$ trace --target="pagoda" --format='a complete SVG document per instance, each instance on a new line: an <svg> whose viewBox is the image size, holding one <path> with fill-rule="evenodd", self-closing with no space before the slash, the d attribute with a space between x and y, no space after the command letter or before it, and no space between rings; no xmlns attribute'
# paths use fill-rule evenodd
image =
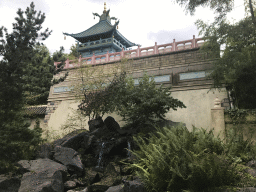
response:
<svg viewBox="0 0 256 192"><path fill-rule="evenodd" d="M119 19L117 22L117 18L113 17L112 16L111 18L109 14L110 10L106 11L106 3L104 3L104 10L102 16L97 13L93 13L95 19L95 16L99 17L99 22L88 29L82 32L74 34L62 33L65 35L70 36L76 39L77 41L77 49L79 53L80 53L82 57L90 57L94 55L103 55L107 53L107 52L111 53L118 52L122 51L122 49L127 50L127 48L137 45L128 40L117 30L119 22ZM111 20L115 20L115 24L113 25L111 24Z"/></svg>

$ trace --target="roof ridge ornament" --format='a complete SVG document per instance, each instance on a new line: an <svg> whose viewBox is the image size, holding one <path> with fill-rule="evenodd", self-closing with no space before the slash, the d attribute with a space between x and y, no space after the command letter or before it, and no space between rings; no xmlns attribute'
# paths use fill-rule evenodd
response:
<svg viewBox="0 0 256 192"><path fill-rule="evenodd" d="M103 13L106 12L106 2L104 2L104 9Z"/></svg>

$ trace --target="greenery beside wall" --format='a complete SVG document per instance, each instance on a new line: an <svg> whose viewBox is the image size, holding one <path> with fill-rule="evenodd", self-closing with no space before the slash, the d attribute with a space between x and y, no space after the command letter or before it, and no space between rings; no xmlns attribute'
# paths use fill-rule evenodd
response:
<svg viewBox="0 0 256 192"><path fill-rule="evenodd" d="M197 20L196 25L200 32L199 35L203 35L203 37L206 41L201 50L205 52L210 52L219 57L214 63L213 72L210 74L214 81L214 88L226 87L227 90L235 107L241 109L256 109L256 91L255 87L256 81L256 25L256 2L252 0L244 0L244 5L246 17L237 22L230 23L226 18L227 14L234 9L234 0L218 0L214 1L210 0L199 1L195 0L176 0L176 2L185 7L186 11L193 15L197 7L202 6L208 7L215 12L216 16L214 22L210 24L206 23L201 20Z"/></svg>
<svg viewBox="0 0 256 192"><path fill-rule="evenodd" d="M53 58L50 56L49 51L41 42L48 38L51 33L49 29L42 30L42 26L45 20L45 14L35 10L35 6L33 2L24 11L20 9L17 12L17 16L13 25L13 31L9 33L5 27L0 27L0 54L3 58L0 62L0 120L0 172L6 171L12 167L13 163L21 159L28 159L33 158L33 153L37 145L39 145L42 141L41 136L41 132L38 126L33 130L29 130L29 123L27 123L24 110L27 105L31 105L46 104L53 75L59 72L63 67L63 65L58 66L59 70L58 72L55 68Z"/></svg>
<svg viewBox="0 0 256 192"><path fill-rule="evenodd" d="M199 129L194 127L191 133L187 128L181 125L178 127L166 127L162 129L158 128L157 134L152 134L149 139L143 138L139 136L133 138L139 147L139 150L130 151L138 158L130 167L134 169L134 174L138 175L142 180L149 192L174 191L187 191L194 192L210 190L216 191L223 187L227 187L235 189L246 186L256 186L256 180L245 172L242 165L255 158L256 150L255 145L240 140L236 141L231 139L225 142L218 137L213 135L213 130L207 131L203 128ZM236 133L232 132L229 136L233 139L237 137Z"/></svg>

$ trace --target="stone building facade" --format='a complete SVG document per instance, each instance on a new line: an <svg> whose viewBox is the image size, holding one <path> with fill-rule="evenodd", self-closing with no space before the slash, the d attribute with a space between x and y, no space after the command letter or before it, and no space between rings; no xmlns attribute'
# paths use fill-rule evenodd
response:
<svg viewBox="0 0 256 192"><path fill-rule="evenodd" d="M200 52L200 46L203 44L202 39L197 39L194 38L186 41L177 42L173 41L172 43L161 45L156 44L151 47L142 48L138 47L138 49L118 52L84 58L80 58L79 61L84 62L88 65L103 69L105 71L117 64L123 56L128 58L127 68L131 73L136 83L139 78L143 76L144 72L154 77L157 84L171 85L172 96L182 101L188 108L169 111L166 117L170 120L177 122L184 122L190 130L193 126L207 128L211 128L211 109L214 105L213 101L217 97L223 101L227 98L227 94L224 88L219 90L211 89L213 81L207 77L210 73L212 68L212 63L214 59L209 54ZM66 60L65 70L69 70L69 75L65 81L51 87L48 102L47 113L44 121L50 129L59 130L62 124L65 124L68 116L72 114L72 109L76 110L79 103L71 93L70 89L72 82L76 81L76 77L73 75L77 69L75 66L75 61ZM122 123L117 115L111 113L121 125ZM88 129L88 124L83 127Z"/></svg>

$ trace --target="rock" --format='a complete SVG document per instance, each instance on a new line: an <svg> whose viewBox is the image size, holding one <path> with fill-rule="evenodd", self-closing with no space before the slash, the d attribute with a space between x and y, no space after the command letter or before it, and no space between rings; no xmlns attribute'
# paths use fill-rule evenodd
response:
<svg viewBox="0 0 256 192"><path fill-rule="evenodd" d="M86 131L84 132L83 132L79 134L69 138L61 144L62 147L66 147L71 148L77 151L78 149L82 147L82 142L84 142L84 138L87 137L89 137L89 133Z"/></svg>
<svg viewBox="0 0 256 192"><path fill-rule="evenodd" d="M63 183L62 178L63 177L61 171L50 172L46 171L41 171L43 172L29 172L24 174L22 178L21 185L18 192L26 192L30 191L43 192L47 191L56 192L62 192L64 191L64 187Z"/></svg>
<svg viewBox="0 0 256 192"><path fill-rule="evenodd" d="M67 174L67 170L66 166L63 165L53 161L49 159L38 159L36 160L30 160L32 161L23 160L19 161L18 164L31 172L25 173L22 178L20 187L19 192L35 191L40 192L48 191L59 192L63 192L64 189L63 180L65 180Z"/></svg>
<svg viewBox="0 0 256 192"><path fill-rule="evenodd" d="M76 185L81 186L86 186L87 184L87 183L79 180L77 179L72 180L77 183L76 184Z"/></svg>
<svg viewBox="0 0 256 192"><path fill-rule="evenodd" d="M97 162L98 159L92 155L91 154L87 154L82 156L83 157L82 162L85 167L93 167L97 166L98 163Z"/></svg>
<svg viewBox="0 0 256 192"><path fill-rule="evenodd" d="M241 189L237 192L256 192L256 188L252 187L246 187Z"/></svg>
<svg viewBox="0 0 256 192"><path fill-rule="evenodd" d="M51 174L57 171L61 171L65 177L67 174L67 167L52 160L48 159L38 159L36 160L20 160L17 164L22 168L28 171L35 172L42 172L40 171L46 172L50 174Z"/></svg>
<svg viewBox="0 0 256 192"><path fill-rule="evenodd" d="M82 147L83 147L82 144L84 142L84 138L85 136L89 136L89 132L85 131L81 133L76 134L76 132L78 132L82 130L77 130L67 135L60 139L54 141L54 144L53 142L54 147L59 146L71 148L75 150L77 150Z"/></svg>
<svg viewBox="0 0 256 192"><path fill-rule="evenodd" d="M250 161L246 164L246 166L256 169L256 160L252 160Z"/></svg>
<svg viewBox="0 0 256 192"><path fill-rule="evenodd" d="M120 127L118 123L117 123L113 117L109 116L104 120L104 123L110 131L115 132L117 132L117 129L120 129Z"/></svg>
<svg viewBox="0 0 256 192"><path fill-rule="evenodd" d="M256 177L256 170L254 169L252 169L248 168L250 169L245 169L246 173L247 173L253 176L254 177Z"/></svg>
<svg viewBox="0 0 256 192"><path fill-rule="evenodd" d="M98 118L88 121L89 129L90 133L91 132L95 130L104 126L104 121L103 123L102 117L98 117Z"/></svg>
<svg viewBox="0 0 256 192"><path fill-rule="evenodd" d="M53 148L51 144L47 143L46 143L44 144L43 144L39 146L37 151L36 154L36 159L41 159L45 158L52 159L53 157Z"/></svg>
<svg viewBox="0 0 256 192"><path fill-rule="evenodd" d="M92 142L96 140L96 137L93 135L91 135L87 134L89 135L84 135L83 140L83 142L81 144L81 148L83 148L86 153L87 148L88 149L89 149L92 143Z"/></svg>
<svg viewBox="0 0 256 192"><path fill-rule="evenodd" d="M76 186L76 182L74 181L66 181L64 184L64 188L67 189L74 189Z"/></svg>
<svg viewBox="0 0 256 192"><path fill-rule="evenodd" d="M136 180L130 181L125 180L124 183L124 192L146 192L146 190L144 186L141 182Z"/></svg>
<svg viewBox="0 0 256 192"><path fill-rule="evenodd" d="M121 129L117 129L117 132L121 135L132 135L137 133L137 131L135 130L127 130Z"/></svg>
<svg viewBox="0 0 256 192"><path fill-rule="evenodd" d="M96 129L90 133L90 135L94 135L97 139L102 139L104 136L105 138L109 136L110 137L111 136L111 132L108 132L110 131L106 128L105 124L103 127Z"/></svg>
<svg viewBox="0 0 256 192"><path fill-rule="evenodd" d="M89 180L90 185L91 185L100 181L100 177L98 172L94 177L90 177Z"/></svg>
<svg viewBox="0 0 256 192"><path fill-rule="evenodd" d="M18 192L19 189L21 184L21 180L17 177L9 178L8 177L4 175L0 175L0 191L7 192Z"/></svg>
<svg viewBox="0 0 256 192"><path fill-rule="evenodd" d="M78 152L70 148L58 146L57 145L54 149L55 153L54 154L54 160L61 163L66 166L67 166L68 170L72 172L79 174L77 175L82 175L84 168L79 156L78 157Z"/></svg>
<svg viewBox="0 0 256 192"><path fill-rule="evenodd" d="M78 133L79 135L81 131L83 131L88 132L84 129L79 129L77 130L76 130L64 136L63 138L55 140L53 143L54 147L57 145L61 146L64 142L68 140L74 136L78 135Z"/></svg>
<svg viewBox="0 0 256 192"><path fill-rule="evenodd" d="M104 191L108 190L109 186L105 185L91 185L87 187L88 192L106 192Z"/></svg>
<svg viewBox="0 0 256 192"><path fill-rule="evenodd" d="M109 187L107 191L105 192L124 192L123 185L116 185L118 186Z"/></svg>

